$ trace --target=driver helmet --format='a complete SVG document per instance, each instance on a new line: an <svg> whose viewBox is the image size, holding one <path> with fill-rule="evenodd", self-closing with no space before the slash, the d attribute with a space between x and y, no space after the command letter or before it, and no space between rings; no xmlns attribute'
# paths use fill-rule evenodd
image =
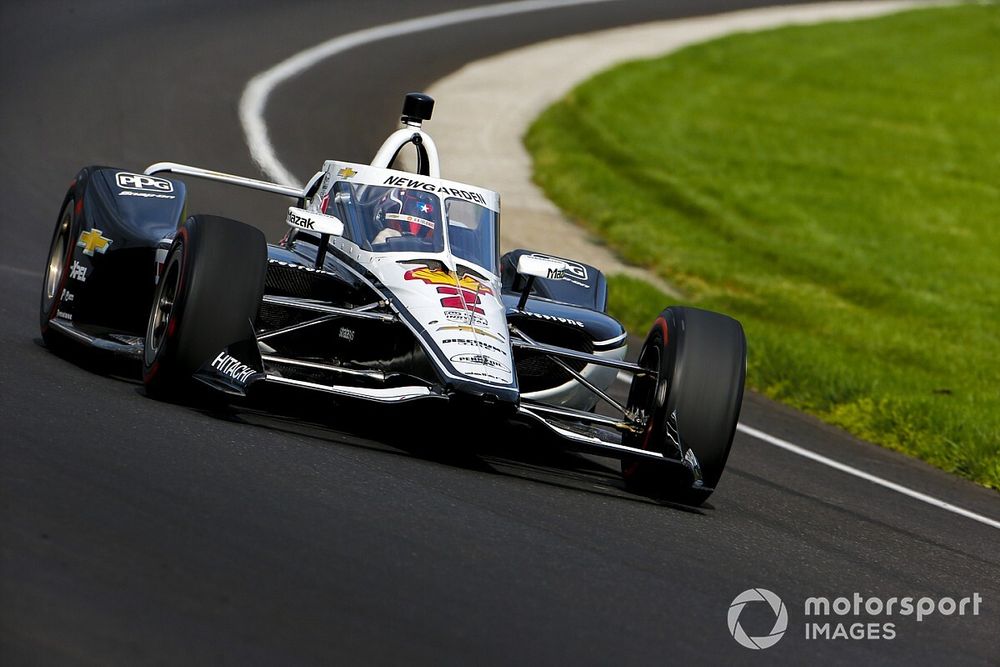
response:
<svg viewBox="0 0 1000 667"><path fill-rule="evenodd" d="M403 234L426 238L432 238L440 218L439 201L434 195L419 190L400 188L394 188L385 194L379 201L374 219L384 228L393 229Z"/></svg>

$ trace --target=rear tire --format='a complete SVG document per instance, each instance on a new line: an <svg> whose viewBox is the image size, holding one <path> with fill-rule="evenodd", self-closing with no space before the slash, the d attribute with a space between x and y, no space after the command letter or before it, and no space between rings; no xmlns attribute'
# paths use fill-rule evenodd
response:
<svg viewBox="0 0 1000 667"><path fill-rule="evenodd" d="M703 488L692 485L694 478L689 470L674 463L663 463L652 459L634 458L622 460L623 477L628 488L661 498L696 505L704 503L717 485L724 469L735 433L744 391L746 363L746 339L740 323L724 315L694 308L669 307L657 318L644 344L638 363L659 373L657 378L636 377L631 386L628 402L629 409L642 411L649 418L644 433L626 436L626 445L659 452L678 461L689 448L698 460ZM680 438L680 449L673 441Z"/></svg>
<svg viewBox="0 0 1000 667"><path fill-rule="evenodd" d="M154 298L145 339L143 365L143 379L147 394L159 398L177 398L190 387L192 374L227 346L248 337L262 297L267 263L267 249L265 237L260 231L246 224L216 216L192 216L180 227L167 256Z"/></svg>

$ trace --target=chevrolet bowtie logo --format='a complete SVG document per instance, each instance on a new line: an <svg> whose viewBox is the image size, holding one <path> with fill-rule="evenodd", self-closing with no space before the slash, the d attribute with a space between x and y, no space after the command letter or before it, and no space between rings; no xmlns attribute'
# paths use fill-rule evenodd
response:
<svg viewBox="0 0 1000 667"><path fill-rule="evenodd" d="M77 243L77 247L83 248L83 254L93 257L95 252L104 254L109 246L114 242L111 239L105 238L100 230L95 228L81 233Z"/></svg>
<svg viewBox="0 0 1000 667"><path fill-rule="evenodd" d="M350 178L355 175L356 175L356 171L349 167L345 167L338 172L338 176L345 178Z"/></svg>

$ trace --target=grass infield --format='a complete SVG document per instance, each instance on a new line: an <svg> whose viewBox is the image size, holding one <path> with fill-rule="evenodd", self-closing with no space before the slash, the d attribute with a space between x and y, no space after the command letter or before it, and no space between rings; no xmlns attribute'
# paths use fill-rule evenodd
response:
<svg viewBox="0 0 1000 667"><path fill-rule="evenodd" d="M603 238L629 262L649 268L680 288L687 304L726 312L743 322L749 341L749 385L766 395L816 415L863 438L908 453L993 488L1000 488L1000 7L994 4L916 10L878 19L740 34L689 48L664 58L627 64L590 79L542 114L525 139L535 161L535 179L563 210ZM611 277L612 311L643 336L667 298L639 280Z"/></svg>

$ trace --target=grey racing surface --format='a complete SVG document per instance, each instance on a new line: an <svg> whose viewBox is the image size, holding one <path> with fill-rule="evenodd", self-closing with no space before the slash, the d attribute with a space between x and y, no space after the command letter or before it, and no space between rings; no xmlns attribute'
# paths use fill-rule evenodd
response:
<svg viewBox="0 0 1000 667"><path fill-rule="evenodd" d="M607 461L561 453L540 433L479 425L460 413L425 414L418 408L376 410L290 394L286 411L274 416L259 405L207 409L152 401L129 375L130 370L100 360L73 363L43 348L38 331L38 300L49 239L65 188L84 163L136 169L164 159L258 177L237 120L236 102L250 77L304 48L341 33L464 6L456 2L289 2L185 0L176 2L2 3L0 188L3 204L0 264L0 665L60 664L634 664L783 662L995 664L1000 651L1000 531L739 435L718 490L702 509L660 504L628 494ZM397 121L403 92L420 89L471 60L548 38L612 26L750 7L735 0L651 0L588 4L464 24L372 44L338 55L277 89L266 111L272 140L285 164L305 179L328 157L366 162ZM1000 517L997 494L870 445L759 397L746 396L743 423L993 519ZM856 592L865 597L982 597L979 615L860 617L861 622L894 623L894 639L805 639L803 605L809 596L850 597ZM776 592L789 610L788 632L773 648L744 649L731 637L726 617L735 596L757 586ZM287 203L245 191L193 184L188 211L221 214L256 224L276 241ZM766 635L776 619L766 606L751 604L739 620L749 635ZM850 615L819 620L850 625L859 618Z"/></svg>

